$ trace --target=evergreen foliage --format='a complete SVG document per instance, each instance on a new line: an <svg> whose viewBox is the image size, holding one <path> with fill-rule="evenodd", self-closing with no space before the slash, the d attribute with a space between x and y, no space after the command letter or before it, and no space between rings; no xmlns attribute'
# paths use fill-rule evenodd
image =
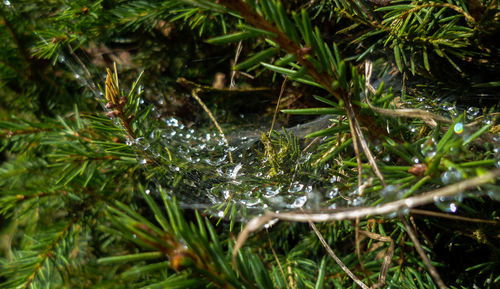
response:
<svg viewBox="0 0 500 289"><path fill-rule="evenodd" d="M496 0L445 1L361 0L278 1L274 0L54 1L4 1L0 6L0 213L0 288L358 288L497 288L500 283L499 221L500 135L498 94L500 11ZM287 121L304 124L298 127L279 129ZM218 74L226 72L226 85ZM255 121L264 116L266 123Z"/></svg>

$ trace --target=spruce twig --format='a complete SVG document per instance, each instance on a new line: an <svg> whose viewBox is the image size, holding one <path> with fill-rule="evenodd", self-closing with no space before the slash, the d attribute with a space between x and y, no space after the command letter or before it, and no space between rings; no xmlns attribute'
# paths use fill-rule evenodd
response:
<svg viewBox="0 0 500 289"><path fill-rule="evenodd" d="M359 117L363 124L369 127L370 131L384 136L385 132L366 116L360 116L359 111L359 107L354 108L348 92L343 89L333 89L332 85L336 79L332 79L330 75L320 72L311 61L307 57L312 47L302 47L297 43L293 41L284 33L261 16L253 11L246 3L241 0L232 1L226 0L221 0L220 3L224 6L240 13L243 18L250 24L255 27L262 30L267 31L276 36L272 38L279 44L280 48L286 51L287 53L296 55L296 58L300 65L306 68L308 74L319 84L339 101L344 102L347 115L353 126L352 134L355 134L360 143L362 148L366 155L370 164L376 175L385 187L385 180L379 169L367 144L358 122ZM360 159L359 153L356 158Z"/></svg>

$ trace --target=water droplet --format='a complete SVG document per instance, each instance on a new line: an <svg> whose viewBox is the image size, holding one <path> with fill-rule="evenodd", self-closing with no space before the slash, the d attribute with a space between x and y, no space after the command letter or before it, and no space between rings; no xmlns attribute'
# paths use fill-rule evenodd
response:
<svg viewBox="0 0 500 289"><path fill-rule="evenodd" d="M491 199L496 201L500 201L500 188L496 186L490 186L488 189L487 194Z"/></svg>
<svg viewBox="0 0 500 289"><path fill-rule="evenodd" d="M6 6L11 6L11 2L9 0L5 0L4 3Z"/></svg>
<svg viewBox="0 0 500 289"><path fill-rule="evenodd" d="M246 207L250 207L248 208L254 207L261 203L261 199L257 197L253 196L248 196L250 197L246 197L245 200L242 200L241 203L245 205Z"/></svg>
<svg viewBox="0 0 500 289"><path fill-rule="evenodd" d="M300 164L304 164L309 161L312 155L312 153L306 153L302 155L301 155L298 161Z"/></svg>
<svg viewBox="0 0 500 289"><path fill-rule="evenodd" d="M458 182L459 181L462 179L462 174L458 170L452 169L442 173L441 178L442 182L446 185Z"/></svg>
<svg viewBox="0 0 500 289"><path fill-rule="evenodd" d="M133 234L133 238L136 239L137 237L137 235L135 234Z"/></svg>
<svg viewBox="0 0 500 289"><path fill-rule="evenodd" d="M133 141L132 140L127 138L125 142L127 144L125 145L132 146L133 145Z"/></svg>
<svg viewBox="0 0 500 289"><path fill-rule="evenodd" d="M417 164L420 163L420 159L418 157L414 157L411 159L413 163Z"/></svg>
<svg viewBox="0 0 500 289"><path fill-rule="evenodd" d="M389 154L388 154L384 156L383 159L384 162L389 162L390 160L391 159Z"/></svg>
<svg viewBox="0 0 500 289"><path fill-rule="evenodd" d="M454 130L456 134L461 134L463 132L464 128L463 123L461 122L458 122L456 125L455 123Z"/></svg>
<svg viewBox="0 0 500 289"><path fill-rule="evenodd" d="M314 190L308 192L307 197L309 201L308 204L309 208L315 210L319 210L321 201L322 201L322 197L320 193L318 191Z"/></svg>
<svg viewBox="0 0 500 289"><path fill-rule="evenodd" d="M148 189L144 192L148 195L149 195L151 191Z"/></svg>
<svg viewBox="0 0 500 289"><path fill-rule="evenodd" d="M270 198L274 197L280 193L281 187L274 187L268 186L264 188L264 195L266 198Z"/></svg>
<svg viewBox="0 0 500 289"><path fill-rule="evenodd" d="M140 160L139 158L139 162L138 160L139 164L141 164L145 165L147 162L147 160L143 158L141 158Z"/></svg>
<svg viewBox="0 0 500 289"><path fill-rule="evenodd" d="M236 166L231 172L229 176L230 179L235 180L238 174L238 173L242 167L242 164L240 163L239 162Z"/></svg>
<svg viewBox="0 0 500 289"><path fill-rule="evenodd" d="M299 182L294 182L288 191L290 193L295 193L299 192L304 188L304 184L298 183Z"/></svg>
<svg viewBox="0 0 500 289"><path fill-rule="evenodd" d="M361 197L357 197L352 199L348 201L349 205L356 206L354 207L362 205L363 202L363 198Z"/></svg>
<svg viewBox="0 0 500 289"><path fill-rule="evenodd" d="M231 194L229 190L223 190L222 193L224 197L225 200L229 200L231 196Z"/></svg>
<svg viewBox="0 0 500 289"><path fill-rule="evenodd" d="M435 142L434 138L431 138L421 144L421 151L423 155L427 158L431 158L435 156L436 154L436 149Z"/></svg>
<svg viewBox="0 0 500 289"><path fill-rule="evenodd" d="M75 79L80 79L81 77L81 75L77 73L74 74Z"/></svg>
<svg viewBox="0 0 500 289"><path fill-rule="evenodd" d="M439 197L435 196L434 199L435 205L440 209L445 212L454 213L456 213L458 209L457 202L461 202L461 197L456 196L454 197L442 197L444 196Z"/></svg>
<svg viewBox="0 0 500 289"><path fill-rule="evenodd" d="M403 192L398 185L388 185L383 189L381 190L380 194L383 198L385 203L386 202L389 202L397 200L403 197Z"/></svg>
<svg viewBox="0 0 500 289"><path fill-rule="evenodd" d="M410 211L408 207L405 207L401 208L398 212L399 214L404 215L408 215Z"/></svg>
<svg viewBox="0 0 500 289"><path fill-rule="evenodd" d="M479 115L481 110L479 108L475 107L469 107L467 110L467 119L472 120L476 118Z"/></svg>
<svg viewBox="0 0 500 289"><path fill-rule="evenodd" d="M332 190L327 193L328 198L331 199L332 199L338 196L339 192L339 189L336 187L335 186Z"/></svg>
<svg viewBox="0 0 500 289"><path fill-rule="evenodd" d="M297 198L296 198L292 205L290 206L294 208L299 208L303 207L307 200L307 197L305 196L301 196Z"/></svg>
<svg viewBox="0 0 500 289"><path fill-rule="evenodd" d="M150 144L145 141L144 137L139 137L135 139L134 142L139 149L143 150L147 150L150 146Z"/></svg>
<svg viewBox="0 0 500 289"><path fill-rule="evenodd" d="M277 219L274 219L265 224L264 227L265 228L267 229L271 227L280 220L276 218Z"/></svg>

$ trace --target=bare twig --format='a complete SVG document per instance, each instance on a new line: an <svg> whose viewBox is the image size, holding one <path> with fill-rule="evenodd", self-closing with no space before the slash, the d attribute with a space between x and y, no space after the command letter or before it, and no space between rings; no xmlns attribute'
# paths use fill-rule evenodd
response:
<svg viewBox="0 0 500 289"><path fill-rule="evenodd" d="M205 111L216 127L225 143L228 149L228 152L230 163L233 163L233 159L230 149L229 151L230 146L228 141L222 129L214 116L209 109L201 99L198 95L197 93L199 89L193 89L192 91L192 95Z"/></svg>
<svg viewBox="0 0 500 289"><path fill-rule="evenodd" d="M428 268L429 272L437 284L440 289L446 289L447 287L442 280L439 275L439 274L434 266L433 266L428 257L424 251L418 239L413 230L406 220L404 216L400 216L400 218L399 218L403 223L405 227L408 234L412 240L415 246L415 248L425 264Z"/></svg>
<svg viewBox="0 0 500 289"><path fill-rule="evenodd" d="M353 136L356 135L356 139L358 139L361 146L375 174L379 179L384 187L386 186L385 180L369 148L355 114L352 106L350 102L345 103L347 115L349 119L350 123L352 123L351 130ZM354 136L352 141L355 141ZM359 156L356 157L359 158Z"/></svg>
<svg viewBox="0 0 500 289"><path fill-rule="evenodd" d="M471 218L453 215L425 210L416 209L412 209L411 208L410 213L437 217L446 218L460 221L473 222L480 223L497 224L497 222L493 220L487 220L475 218Z"/></svg>
<svg viewBox="0 0 500 289"><path fill-rule="evenodd" d="M269 245L273 254L274 257L277 263L284 280L286 279L286 276L282 267L281 262L280 262L278 257L273 247L269 233L269 232L266 228L267 238L268 236ZM289 287L287 283L285 283L287 289L289 289Z"/></svg>
<svg viewBox="0 0 500 289"><path fill-rule="evenodd" d="M380 288L385 285L386 281L386 278L391 261L394 253L394 249L395 245L394 242L391 237L387 236L382 236L382 235L366 231L360 231L361 234L363 234L372 239L383 242L389 242L390 244L384 256L384 258L379 275L379 279L377 283L374 285L370 287L372 288Z"/></svg>
<svg viewBox="0 0 500 289"><path fill-rule="evenodd" d="M434 202L436 198L451 196L468 189L476 187L492 181L500 176L500 169L495 169L476 177L434 190L412 197L392 202L376 207L347 208L337 209L333 211L321 213L291 212L278 213L274 212L267 212L260 216L251 219L242 232L238 235L236 244L233 250L233 258L235 259L237 253L245 243L250 233L261 229L263 225L276 219L285 221L304 222L322 222L361 218L372 215L385 215L403 210L420 206Z"/></svg>
<svg viewBox="0 0 500 289"><path fill-rule="evenodd" d="M269 133L269 137L274 127L276 119L280 104L282 96L284 92L285 88L288 78L286 75L282 83L280 92L277 103L275 109L272 121L271 127Z"/></svg>
<svg viewBox="0 0 500 289"><path fill-rule="evenodd" d="M367 103L372 110L380 114L394 117L415 118L421 119L431 127L436 127L438 122L452 124L453 120L447 118L442 116L431 113L431 112L419 109L386 109L377 107L372 104L370 100L370 93L375 94L376 92L375 88L371 85L370 81L372 72L372 62L367 60L365 63L365 98ZM477 121L464 125L466 127L472 127L478 124L480 122Z"/></svg>
<svg viewBox="0 0 500 289"><path fill-rule="evenodd" d="M311 226L318 238L329 254L342 269L347 274L348 274L351 279L361 287L364 289L369 289L369 287L362 282L359 278L352 273L349 269L336 255L321 234L315 225L311 220L308 220L309 225Z"/></svg>
<svg viewBox="0 0 500 289"><path fill-rule="evenodd" d="M240 54L242 50L242 41L239 41L238 44L235 55L234 62L233 66L237 64ZM235 88L235 82L236 70L232 70L231 75L229 90Z"/></svg>
<svg viewBox="0 0 500 289"><path fill-rule="evenodd" d="M353 145L356 157L358 172L358 178L357 176L358 182L358 187L361 186L362 180L362 162L359 150L358 144L358 140L357 133L355 133L355 129L353 123L353 121L349 121L350 131L351 129L352 134L351 134L353 141Z"/></svg>

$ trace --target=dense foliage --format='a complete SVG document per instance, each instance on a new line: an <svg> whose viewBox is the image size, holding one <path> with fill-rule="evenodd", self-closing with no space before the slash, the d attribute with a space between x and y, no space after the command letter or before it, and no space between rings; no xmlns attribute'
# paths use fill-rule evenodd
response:
<svg viewBox="0 0 500 289"><path fill-rule="evenodd" d="M499 183L500 171L499 79L500 73L500 10L496 0L409 1L405 0L341 0L289 1L263 0L55 1L2 1L0 14L0 288L412 288L498 288L500 281Z"/></svg>

